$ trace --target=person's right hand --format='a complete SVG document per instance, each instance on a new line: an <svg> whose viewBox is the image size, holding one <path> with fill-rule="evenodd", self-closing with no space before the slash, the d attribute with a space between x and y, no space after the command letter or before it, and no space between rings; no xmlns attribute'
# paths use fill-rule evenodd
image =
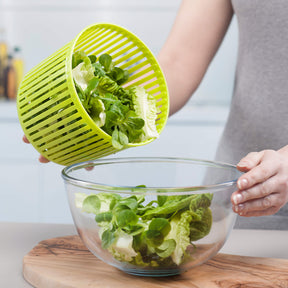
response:
<svg viewBox="0 0 288 288"><path fill-rule="evenodd" d="M41 154L38 159L40 161L38 162L45 163L49 163L50 161L43 156ZM23 141L24 142L28 144L30 143L26 136L24 135L22 139Z"/></svg>

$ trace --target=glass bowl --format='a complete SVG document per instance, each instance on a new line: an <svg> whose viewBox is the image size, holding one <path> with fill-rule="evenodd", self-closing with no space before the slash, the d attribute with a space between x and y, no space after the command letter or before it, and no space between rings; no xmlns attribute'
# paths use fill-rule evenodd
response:
<svg viewBox="0 0 288 288"><path fill-rule="evenodd" d="M108 158L72 165L63 169L62 174L68 195L69 203L74 222L81 239L90 251L101 260L129 274L145 276L165 276L179 274L205 262L215 255L221 249L233 227L236 215L231 208L230 196L236 189L236 182L241 173L234 166L227 164L195 159L171 158L157 158Z"/></svg>

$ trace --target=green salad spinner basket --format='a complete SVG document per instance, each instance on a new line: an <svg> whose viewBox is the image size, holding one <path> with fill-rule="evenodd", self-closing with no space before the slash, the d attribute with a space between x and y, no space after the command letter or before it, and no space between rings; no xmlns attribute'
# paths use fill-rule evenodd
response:
<svg viewBox="0 0 288 288"><path fill-rule="evenodd" d="M114 24L98 23L85 28L73 40L36 66L24 78L19 89L17 99L17 107L19 120L25 135L37 151L49 160L62 165L69 165L102 157L118 152L112 145L112 138L95 124L82 105L75 88L72 73L72 54L77 51L83 51L88 54L100 55L106 53L111 55L115 64L120 68L128 70L130 76L124 87L136 85L143 86L156 100L156 105L159 112L156 122L157 131L160 135L166 123L168 116L169 108L168 91L165 79L157 61L145 44L133 34L125 29ZM154 139L150 139L144 142L129 144L126 148L138 146L150 143Z"/></svg>

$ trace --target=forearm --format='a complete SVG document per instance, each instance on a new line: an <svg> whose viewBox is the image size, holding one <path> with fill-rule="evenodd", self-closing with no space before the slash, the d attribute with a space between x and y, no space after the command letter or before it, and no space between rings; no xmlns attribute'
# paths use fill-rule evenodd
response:
<svg viewBox="0 0 288 288"><path fill-rule="evenodd" d="M191 72L188 80L186 76L182 76L186 74L182 65L186 65L181 63L182 59L177 59L177 57L170 56L165 54L164 50L163 53L160 53L158 58L160 65L163 70L167 83L169 92L170 106L170 115L174 114L184 106L191 96L196 90L199 85L204 74L203 72L198 71Z"/></svg>
<svg viewBox="0 0 288 288"><path fill-rule="evenodd" d="M225 34L229 26L233 13L230 0L184 0L181 5L170 34L158 57L159 62L164 72L168 85L170 97L170 114L174 113L184 106L199 85Z"/></svg>

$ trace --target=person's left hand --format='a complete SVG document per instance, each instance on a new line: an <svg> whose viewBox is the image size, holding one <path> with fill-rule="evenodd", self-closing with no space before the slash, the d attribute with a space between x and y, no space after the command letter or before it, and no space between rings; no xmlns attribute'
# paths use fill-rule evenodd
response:
<svg viewBox="0 0 288 288"><path fill-rule="evenodd" d="M39 159L38 157L39 162L43 163L47 163L51 162L42 155L39 155ZM30 143L26 136L24 134L22 139L23 141L23 142L28 144Z"/></svg>
<svg viewBox="0 0 288 288"><path fill-rule="evenodd" d="M264 150L260 152L254 152L250 153L239 162L237 166L238 170L246 173L240 176L237 182L238 190L232 194L231 199L234 212L244 217L270 215L275 214L279 209L285 205L288 200L288 159L287 146L278 151L270 150Z"/></svg>

